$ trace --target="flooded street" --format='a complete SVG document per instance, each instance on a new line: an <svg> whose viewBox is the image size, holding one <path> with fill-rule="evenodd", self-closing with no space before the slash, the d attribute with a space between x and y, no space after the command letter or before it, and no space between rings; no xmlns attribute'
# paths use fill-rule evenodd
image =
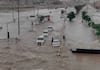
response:
<svg viewBox="0 0 100 70"><path fill-rule="evenodd" d="M74 57L74 61L72 63L72 67L73 69L71 70L85 70L83 69L88 70L99 70L100 66L99 68L100 61L99 58L100 60L100 55L90 54L75 54Z"/></svg>
<svg viewBox="0 0 100 70"><path fill-rule="evenodd" d="M65 23L64 24L64 20L59 17L61 16L60 13L61 9L56 9L58 10L53 9L47 10L49 9L42 9L44 10L40 10L40 14L49 14L50 11L52 11L51 16L51 22L46 22L42 24L41 24L33 25L33 27L32 29L31 21L34 21L34 24L36 23L36 20L30 18L29 16L33 14L33 11L21 12L20 18L21 17L20 21L21 29L21 33L18 40L16 40L17 35L18 37L17 30L18 32L17 25L17 21L14 23L10 23L8 27L8 31L9 29L11 39L7 40L7 34L6 22L11 21L12 21L11 19L7 19L7 17L3 20L0 20L0 21L4 27L4 28L0 33L0 70L99 70L100 68L100 55L98 54L75 54L70 51L70 47L75 47L76 42L80 42L84 44L81 45L80 43L80 46L85 47L83 46L88 47L83 43L91 43L96 40L96 37L88 26L81 23L81 21L80 16L76 16L78 17L72 21L75 23L70 23L67 19ZM36 42L37 37L43 33L43 30L47 28L48 26L52 26L54 27L54 31L52 33L51 31L49 35L46 39L46 41L43 46L38 46ZM61 47L52 47L51 43L51 39L53 35L54 32L57 32L62 35L65 34L67 40L63 41L61 36ZM11 13L9 13L5 16L7 16ZM7 20L8 21L4 21L6 18ZM10 18L12 17L10 16L9 16ZM65 28L62 27L66 26L65 27ZM5 14L4 12L3 14ZM2 18L1 16L0 18ZM33 31L31 30L33 29Z"/></svg>

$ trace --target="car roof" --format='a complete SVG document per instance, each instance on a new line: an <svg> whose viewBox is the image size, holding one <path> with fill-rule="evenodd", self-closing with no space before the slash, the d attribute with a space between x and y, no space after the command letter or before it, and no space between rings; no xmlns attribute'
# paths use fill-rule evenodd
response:
<svg viewBox="0 0 100 70"><path fill-rule="evenodd" d="M44 38L44 35L40 35L40 36L37 37L39 38Z"/></svg>
<svg viewBox="0 0 100 70"><path fill-rule="evenodd" d="M55 39L52 41L59 41L59 39Z"/></svg>
<svg viewBox="0 0 100 70"><path fill-rule="evenodd" d="M48 29L46 29L42 32L48 32Z"/></svg>
<svg viewBox="0 0 100 70"><path fill-rule="evenodd" d="M54 27L52 26L47 26L50 27Z"/></svg>

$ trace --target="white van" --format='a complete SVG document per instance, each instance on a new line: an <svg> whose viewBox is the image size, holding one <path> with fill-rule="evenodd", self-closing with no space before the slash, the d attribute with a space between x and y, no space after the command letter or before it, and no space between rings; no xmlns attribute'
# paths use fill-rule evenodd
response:
<svg viewBox="0 0 100 70"><path fill-rule="evenodd" d="M38 45L44 44L45 40L44 35L42 35L38 37L36 41Z"/></svg>
<svg viewBox="0 0 100 70"><path fill-rule="evenodd" d="M47 37L49 32L48 31L47 29L43 31L44 38L45 37Z"/></svg>
<svg viewBox="0 0 100 70"><path fill-rule="evenodd" d="M55 47L60 47L61 45L61 43L59 39L53 39L52 46Z"/></svg>
<svg viewBox="0 0 100 70"><path fill-rule="evenodd" d="M48 26L48 31L51 31L49 32L53 31L53 26Z"/></svg>

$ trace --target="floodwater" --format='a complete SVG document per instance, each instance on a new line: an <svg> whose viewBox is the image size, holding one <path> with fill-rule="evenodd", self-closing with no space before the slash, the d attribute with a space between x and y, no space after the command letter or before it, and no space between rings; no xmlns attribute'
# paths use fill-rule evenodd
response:
<svg viewBox="0 0 100 70"><path fill-rule="evenodd" d="M81 20L78 16L73 22L75 23L71 23L68 21L67 20L65 24L66 26L65 32L67 39L67 41L66 42L62 41L62 43L61 47L56 47L56 48L51 46L51 38L52 32L48 38L46 38L46 43L42 46L37 46L36 41L37 36L41 35L43 30L47 28L48 25L53 25L55 29L55 31L62 33L64 29L63 30L63 26L64 24L62 19L60 19L60 9L51 11L55 13L53 13L51 14L52 24L51 22L47 22L43 24L37 25L35 27L35 31L31 32L31 24L30 20L27 19L27 15L28 16L34 13L32 12L34 11L28 12L24 12L24 14L22 14L24 18L22 19L21 20L21 33L20 40L10 39L9 41L7 40L0 40L0 70L100 70L100 55L98 54L75 54L70 52L69 47L73 46L73 45L68 43L68 41L69 39L80 42L80 41L86 43L91 42L95 40L95 35L92 33L91 29L89 29L87 25L81 23ZM16 34L17 27L12 27L17 25L17 21L16 23L11 23L14 25L9 24L9 32L10 30L13 38ZM6 33L6 29L4 29L5 34ZM46 12L48 15L47 9ZM2 36L3 36L2 32L4 31L1 32ZM6 22L1 21L4 23ZM27 14L26 16L24 15ZM77 22L74 22L75 21ZM5 26L6 28L6 25ZM14 28L16 29L13 29ZM65 43L67 44L64 44Z"/></svg>
<svg viewBox="0 0 100 70"><path fill-rule="evenodd" d="M72 63L72 70L99 70L100 69L99 64L100 64L100 60L98 59L100 59L100 55L98 54L74 54L74 58L73 59L74 61Z"/></svg>

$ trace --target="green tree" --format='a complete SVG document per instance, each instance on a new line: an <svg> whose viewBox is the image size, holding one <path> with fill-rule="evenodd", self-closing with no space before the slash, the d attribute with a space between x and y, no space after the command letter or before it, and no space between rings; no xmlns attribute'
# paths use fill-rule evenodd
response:
<svg viewBox="0 0 100 70"><path fill-rule="evenodd" d="M82 14L82 20L84 20L88 22L92 21L91 20L91 18L89 15L88 16L86 11L83 11Z"/></svg>
<svg viewBox="0 0 100 70"><path fill-rule="evenodd" d="M75 13L74 12L70 12L67 16L67 18L69 18L70 23L75 17Z"/></svg>
<svg viewBox="0 0 100 70"><path fill-rule="evenodd" d="M100 29L98 30L96 30L96 35L99 36L100 36Z"/></svg>
<svg viewBox="0 0 100 70"><path fill-rule="evenodd" d="M88 23L89 27L92 27L95 23L91 21L91 22Z"/></svg>
<svg viewBox="0 0 100 70"><path fill-rule="evenodd" d="M97 37L98 36L100 36L100 24L94 24L93 23L92 28L95 29Z"/></svg>
<svg viewBox="0 0 100 70"><path fill-rule="evenodd" d="M90 22L91 20L90 16L86 15L82 17L85 21Z"/></svg>

